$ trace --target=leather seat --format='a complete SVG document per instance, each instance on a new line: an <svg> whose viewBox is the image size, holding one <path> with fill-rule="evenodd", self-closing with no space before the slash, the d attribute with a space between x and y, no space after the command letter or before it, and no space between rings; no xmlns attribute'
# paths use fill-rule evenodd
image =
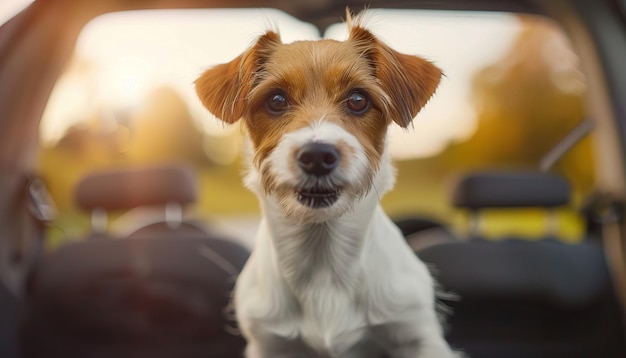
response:
<svg viewBox="0 0 626 358"><path fill-rule="evenodd" d="M464 349L472 358L573 357L625 357L626 353L620 307L613 289L602 249L593 243L567 244L551 239L531 241L510 238L500 241L475 240L444 243L428 247L418 252L420 258L435 268L437 279L442 289L458 295L458 300L445 301L451 312L447 322L448 327L447 336L452 345Z"/></svg>
<svg viewBox="0 0 626 358"><path fill-rule="evenodd" d="M442 290L458 295L458 299L446 300L445 305L452 309L447 321L447 338L453 346L463 349L473 358L572 357L626 357L626 348L622 309L617 298L602 248L589 240L578 244L568 244L550 235L538 240L519 236L501 238L497 241L486 240L478 230L469 239L443 242L416 251L420 258L432 267ZM453 191L453 202L458 208L470 210L477 216L480 209L533 207L548 209L569 204L570 189L568 183L561 177L539 173L471 173L460 180Z"/></svg>
<svg viewBox="0 0 626 358"><path fill-rule="evenodd" d="M43 357L83 358L94 357L172 357L241 357L245 345L242 337L232 332L235 323L226 311L236 276L248 257L248 251L237 244L224 239L197 236L193 237L157 237L130 239L90 240L67 245L45 257L30 279L27 291L20 335L21 356L28 358Z"/></svg>
<svg viewBox="0 0 626 358"><path fill-rule="evenodd" d="M19 332L19 347L24 358L56 357L63 358L119 357L148 358L242 357L245 341L236 331L233 313L228 311L230 296L236 278L249 255L249 251L232 240L214 235L185 221L181 212L175 212L174 218L150 224L125 236L118 236L102 231L102 227L80 240L67 244L44 256L29 278ZM178 205L179 209L195 200L196 191L194 176L188 169L174 166L116 170L91 174L79 183L76 193L77 202L84 210L128 210L139 206Z"/></svg>

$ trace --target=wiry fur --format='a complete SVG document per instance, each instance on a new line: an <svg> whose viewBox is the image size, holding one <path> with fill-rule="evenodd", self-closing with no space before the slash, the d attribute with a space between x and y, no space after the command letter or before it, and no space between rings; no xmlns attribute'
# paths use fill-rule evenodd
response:
<svg viewBox="0 0 626 358"><path fill-rule="evenodd" d="M250 49L230 63L216 66L203 74L196 83L198 93L205 106L218 117L229 123L242 119L249 135L253 154L245 183L259 198L263 214L253 252L237 282L235 293L236 315L247 342L246 358L342 357L443 358L456 357L443 338L435 307L434 282L426 267L412 252L399 231L385 214L379 203L381 195L393 186L395 172L386 149L386 129L392 122L406 128L435 90L442 72L428 61L394 51L361 26L361 20L348 17L351 38L344 42L325 40L283 45L277 33L270 31L259 39ZM339 154L340 162L332 172L323 176L308 175L296 165L296 152L308 143L331 144ZM307 206L302 193L312 187L338 193L335 201L329 201L322 207ZM366 93L372 107L362 113L349 112L347 102L350 92ZM284 94L290 104L284 112L272 113L265 103L276 93Z"/></svg>

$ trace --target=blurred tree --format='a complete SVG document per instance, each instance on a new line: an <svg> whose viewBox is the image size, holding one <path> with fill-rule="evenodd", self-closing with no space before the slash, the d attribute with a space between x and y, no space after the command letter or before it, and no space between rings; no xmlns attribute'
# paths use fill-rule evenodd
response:
<svg viewBox="0 0 626 358"><path fill-rule="evenodd" d="M195 125L191 115L184 100L173 88L164 86L154 90L149 94L144 102L133 115L130 122L130 145L128 151L129 160L133 163L145 163L171 161L185 162L197 165L208 165L209 161L203 150L203 135Z"/></svg>
<svg viewBox="0 0 626 358"><path fill-rule="evenodd" d="M126 141L127 133L123 127L116 125L112 127L102 126L99 117L95 117L70 127L56 144L42 148L39 159L41 171L46 179L51 193L61 210L73 207L73 191L76 183L85 173L105 167L121 165L126 160L120 149Z"/></svg>
<svg viewBox="0 0 626 358"><path fill-rule="evenodd" d="M73 206L73 190L78 180L85 174L95 170L134 164L150 164L166 162L184 162L199 166L207 166L208 159L203 150L203 135L194 125L185 103L175 90L168 87L162 87L154 90L138 108L112 111L112 109L100 110L91 117L69 128L58 142L50 146L44 147L40 153L41 168L49 184L51 193L62 210Z"/></svg>

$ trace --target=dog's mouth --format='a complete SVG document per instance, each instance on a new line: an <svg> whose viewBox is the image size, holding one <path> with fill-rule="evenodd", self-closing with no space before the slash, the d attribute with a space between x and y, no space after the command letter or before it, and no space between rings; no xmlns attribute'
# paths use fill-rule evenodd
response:
<svg viewBox="0 0 626 358"><path fill-rule="evenodd" d="M340 195L340 190L335 188L327 188L314 187L310 188L300 188L296 190L296 195L297 199L301 204L311 208L317 209L322 208L328 207L334 204L338 199Z"/></svg>

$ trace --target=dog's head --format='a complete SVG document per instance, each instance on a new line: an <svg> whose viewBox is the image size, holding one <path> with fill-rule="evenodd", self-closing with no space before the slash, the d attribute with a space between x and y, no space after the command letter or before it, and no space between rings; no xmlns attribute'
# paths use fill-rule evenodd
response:
<svg viewBox="0 0 626 358"><path fill-rule="evenodd" d="M278 33L270 31L260 37L252 47L230 62L208 69L196 82L196 90L205 107L217 117L230 124L242 119L251 140L254 155L252 173L255 190L275 200L287 215L315 221L323 221L349 211L358 200L371 190L379 171L392 169L382 168L385 157L387 127L394 122L402 127L407 127L434 92L440 80L441 71L431 63L421 58L396 52L363 27L358 19L354 22L349 19L349 37L344 43L332 40L306 41L282 44ZM379 192L387 189L375 187Z"/></svg>

